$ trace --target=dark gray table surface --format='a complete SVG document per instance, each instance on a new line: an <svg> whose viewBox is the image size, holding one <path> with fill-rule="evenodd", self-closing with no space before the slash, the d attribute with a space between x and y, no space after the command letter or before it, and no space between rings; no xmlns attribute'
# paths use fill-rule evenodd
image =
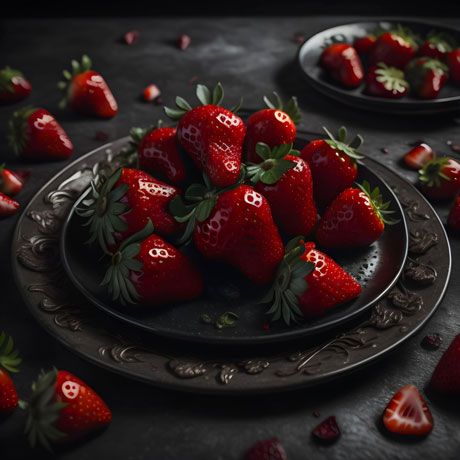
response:
<svg viewBox="0 0 460 460"><path fill-rule="evenodd" d="M74 372L99 392L113 412L113 422L103 433L71 447L59 450L57 455L66 459L242 459L245 451L257 440L277 435L291 459L460 459L460 398L430 399L424 391L436 363L454 336L460 332L460 311L459 235L449 232L453 258L452 276L448 290L436 313L422 330L393 352L366 369L321 386L287 394L229 398L193 395L157 389L108 372L90 364L73 354L42 330L25 307L11 274L10 245L18 214L0 222L0 328L13 336L23 359L21 373L13 377L19 393L26 398L32 381L41 369L53 366ZM416 174L401 167L400 158L409 149L408 142L422 138L438 152L450 153L447 140L460 145L460 125L454 121L460 114L407 117L376 114L343 106L314 92L305 83L295 61L298 44L293 39L295 32L308 36L327 27L369 18L346 16L338 17L311 16L307 17L158 18L2 20L0 28L0 64L21 69L35 88L27 103L45 107L58 118L74 144L76 150L68 161L31 164L14 157L5 141L6 124L14 109L24 104L0 107L0 162L6 161L10 169L32 167L32 177L17 199L23 208L41 187L65 165L101 144L95 137L96 131L105 131L111 141L126 135L132 125L144 126L163 116L162 107L139 101L139 94L148 83L155 82L161 89L164 102L172 106L176 94L193 99L194 87L188 80L196 75L199 82L212 85L221 80L227 91L226 103L231 106L244 94L246 107L261 107L263 95L275 90L285 98L297 94L303 117L300 128L319 133L324 124L334 131L344 123L352 133L360 132L365 138L364 151L414 182ZM56 84L64 68L85 53L91 56L95 68L105 76L119 103L119 113L110 121L89 119L58 108L59 96ZM415 384L426 397L435 419L435 428L425 440L397 439L388 435L381 426L381 415L388 401L402 385ZM23 434L24 414L19 409L10 417L0 420L0 459L47 458L46 452L29 449ZM335 414L342 430L342 436L334 445L318 446L311 437L311 431L318 421ZM444 342L439 350L430 352L420 346L421 339L430 332L441 332ZM192 38L191 47L182 53L172 44L180 33L188 33ZM120 43L120 35L131 29L139 30L139 41L131 47ZM438 18L439 22L460 28L460 19ZM448 207L436 203L435 208L445 223ZM313 411L319 411L321 418L314 417Z"/></svg>

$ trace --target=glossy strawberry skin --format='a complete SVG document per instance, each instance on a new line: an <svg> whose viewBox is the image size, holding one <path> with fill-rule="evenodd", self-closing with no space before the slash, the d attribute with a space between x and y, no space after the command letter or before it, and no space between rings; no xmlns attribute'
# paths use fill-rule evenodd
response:
<svg viewBox="0 0 460 460"><path fill-rule="evenodd" d="M460 84L460 48L448 53L446 60L449 70L449 77L451 81L455 83Z"/></svg>
<svg viewBox="0 0 460 460"><path fill-rule="evenodd" d="M460 393L460 335L457 335L453 340L446 351L444 353L438 363L432 375L430 382L430 386L437 391L443 393Z"/></svg>
<svg viewBox="0 0 460 460"><path fill-rule="evenodd" d="M384 229L384 225L382 220L376 213L367 194L360 190L355 188L348 188L339 195L330 205L320 219L316 233L316 240L319 245L326 247L349 247L366 246L370 244L380 237Z"/></svg>
<svg viewBox="0 0 460 460"><path fill-rule="evenodd" d="M32 86L28 80L21 76L16 76L11 79L12 91L6 90L0 90L0 103L13 103L21 101L28 97L32 90Z"/></svg>
<svg viewBox="0 0 460 460"><path fill-rule="evenodd" d="M460 230L460 194L456 199L451 208L448 216L447 223L449 227L456 230Z"/></svg>
<svg viewBox="0 0 460 460"><path fill-rule="evenodd" d="M447 176L449 180L440 177L440 186L429 186L421 183L421 189L424 195L430 198L443 200L446 199L450 199L456 196L460 189L460 163L453 159L449 159L448 163L442 167L441 172Z"/></svg>
<svg viewBox="0 0 460 460"><path fill-rule="evenodd" d="M171 235L178 232L182 227L167 211L170 202L174 196L180 194L181 190L177 188L164 183L156 179L148 174L136 169L124 168L120 178L113 188L123 184L128 184L129 188L125 194L119 201L127 205L132 209L127 213L119 217L128 224L128 229L122 233L115 234L115 240L121 241L144 228L150 218L154 226L155 233L162 235Z"/></svg>
<svg viewBox="0 0 460 460"><path fill-rule="evenodd" d="M376 41L376 37L372 35L365 35L367 36L357 38L354 40L353 45L357 52L361 54L366 54L370 52Z"/></svg>
<svg viewBox="0 0 460 460"><path fill-rule="evenodd" d="M140 252L135 258L143 263L142 273L132 272L130 277L138 293L141 297L140 303L148 305L160 305L192 299L199 297L203 290L203 281L199 272L181 252L158 236L153 234L142 242Z"/></svg>
<svg viewBox="0 0 460 460"><path fill-rule="evenodd" d="M203 105L195 108L185 113L178 122L177 129L177 140L190 156L198 168L206 173L214 184L218 186L228 186L236 182L240 172L242 151L246 128L242 120L230 111L221 107L213 105Z"/></svg>
<svg viewBox="0 0 460 460"><path fill-rule="evenodd" d="M17 212L20 206L19 203L8 196L0 192L0 217L7 216L11 215Z"/></svg>
<svg viewBox="0 0 460 460"><path fill-rule="evenodd" d="M425 99L434 99L438 97L439 93L447 79L446 73L439 74L431 70L425 74L423 83L421 87L417 93L420 98Z"/></svg>
<svg viewBox="0 0 460 460"><path fill-rule="evenodd" d="M361 291L361 287L357 281L325 254L315 249L315 243L308 241L305 245L306 249L301 258L306 261L315 263L315 267L313 271L304 278L308 284L308 288L301 296L297 296L299 303L299 307L307 318L320 315L330 309L346 302L358 296Z"/></svg>
<svg viewBox="0 0 460 460"><path fill-rule="evenodd" d="M154 174L158 172L162 173L169 181L175 184L182 182L186 176L186 171L180 155L176 141L176 129L171 127L163 127L154 130L146 134L141 141L138 147L138 156L139 168L147 172Z"/></svg>
<svg viewBox="0 0 460 460"><path fill-rule="evenodd" d="M12 171L7 169L0 169L0 192L11 197L16 195L22 190L23 184L23 180Z"/></svg>
<svg viewBox="0 0 460 460"><path fill-rule="evenodd" d="M307 236L312 230L317 220L317 211L313 196L313 187L310 169L307 162L301 158L290 155L286 155L285 159L295 162L296 166L287 171L275 184L271 185L264 184L260 180L255 188L255 190L263 195L267 200L270 206L273 217L281 231L289 237L301 235Z"/></svg>
<svg viewBox="0 0 460 460"><path fill-rule="evenodd" d="M406 385L399 390L388 404L385 410L383 418L383 422L386 428L390 431L398 434L409 435L416 435L421 436L426 435L432 430L434 423L432 415L428 407L420 394L414 385Z"/></svg>
<svg viewBox="0 0 460 460"><path fill-rule="evenodd" d="M69 372L61 370L57 372L57 377L54 387L54 392L53 401L67 403L67 405L60 410L58 419L53 425L59 430L67 435L57 442L69 442L79 438L90 432L103 428L111 422L111 414L110 410L101 398L84 382Z"/></svg>
<svg viewBox="0 0 460 460"><path fill-rule="evenodd" d="M316 202L327 206L334 199L345 189L352 186L357 177L358 173L356 162L346 154L331 147L328 143L321 139L311 141L301 152L301 156L308 164L310 168L313 180L314 197Z"/></svg>
<svg viewBox="0 0 460 460"><path fill-rule="evenodd" d="M108 85L100 74L91 70L87 70L73 77L70 83L67 102L69 106L73 109L83 114L104 118L111 118L117 114L118 110L118 105Z"/></svg>
<svg viewBox="0 0 460 460"><path fill-rule="evenodd" d="M404 162L411 168L417 170L423 167L427 162L432 160L435 158L435 154L431 147L424 143L423 143L415 147L405 154L404 158Z"/></svg>
<svg viewBox="0 0 460 460"><path fill-rule="evenodd" d="M284 255L284 247L277 228L274 223L268 202L264 197L245 184L220 195L209 217L203 222L197 221L194 231L194 240L196 248L206 257L228 263L236 267L251 280L257 283L268 283L273 279L277 266Z"/></svg>
<svg viewBox="0 0 460 460"><path fill-rule="evenodd" d="M398 89L390 89L386 88L383 82L379 81L379 77L378 72L380 68L377 66L372 66L369 70L366 77L366 85L365 92L370 95L378 97L393 99L400 99L404 97L408 92L408 88L402 86Z"/></svg>
<svg viewBox="0 0 460 460"><path fill-rule="evenodd" d="M264 109L253 114L248 118L246 134L244 145L244 149L246 156L248 162L256 163L260 163L261 159L255 150L256 144L261 141L271 147L287 143L293 143L296 136L296 127L293 121L288 114L280 110L270 109Z"/></svg>
<svg viewBox="0 0 460 460"><path fill-rule="evenodd" d="M324 50L320 57L320 65L327 70L329 74L332 78L346 87L352 88L360 85L364 78L364 74L360 58L357 52L351 45L344 43L334 43Z"/></svg>
<svg viewBox="0 0 460 460"><path fill-rule="evenodd" d="M11 413L17 407L18 403L18 395L13 382L11 378L7 372L0 368L0 414L4 414Z"/></svg>
<svg viewBox="0 0 460 460"><path fill-rule="evenodd" d="M369 55L370 64L375 65L380 62L382 62L388 65L402 69L404 69L409 62L414 58L416 52L410 43L403 38L395 34L388 32L386 32L379 37L372 48Z"/></svg>

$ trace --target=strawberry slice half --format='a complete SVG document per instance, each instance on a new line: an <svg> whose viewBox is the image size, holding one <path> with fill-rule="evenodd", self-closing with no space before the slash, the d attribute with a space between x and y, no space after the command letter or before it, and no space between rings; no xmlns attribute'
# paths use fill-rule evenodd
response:
<svg viewBox="0 0 460 460"><path fill-rule="evenodd" d="M404 162L411 168L417 170L421 169L427 163L435 158L435 154L431 147L425 143L421 143L421 144L415 147L405 154L404 158Z"/></svg>
<svg viewBox="0 0 460 460"><path fill-rule="evenodd" d="M19 208L20 206L18 202L6 195L0 192L0 217L14 214Z"/></svg>
<svg viewBox="0 0 460 460"><path fill-rule="evenodd" d="M414 385L410 384L401 388L393 397L387 406L384 413L383 422L386 428L393 433L408 435L426 435L432 430L434 423L432 415L426 403Z"/></svg>

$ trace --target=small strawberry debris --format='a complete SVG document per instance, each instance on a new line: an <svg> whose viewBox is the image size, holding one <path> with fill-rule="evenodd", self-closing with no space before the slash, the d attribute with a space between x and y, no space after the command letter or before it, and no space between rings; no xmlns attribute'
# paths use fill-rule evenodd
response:
<svg viewBox="0 0 460 460"><path fill-rule="evenodd" d="M10 413L18 406L18 394L9 373L15 373L19 372L18 367L22 360L19 356L19 351L14 348L13 340L11 336L7 338L6 334L2 331L0 335L0 413Z"/></svg>
<svg viewBox="0 0 460 460"><path fill-rule="evenodd" d="M386 407L383 417L383 423L388 430L394 433L405 435L426 435L432 430L434 423L432 415L426 403L415 386L410 384L403 387L396 393Z"/></svg>
<svg viewBox="0 0 460 460"><path fill-rule="evenodd" d="M452 229L456 230L460 230L460 195L458 195L455 200L450 209L447 221L447 225Z"/></svg>
<svg viewBox="0 0 460 460"><path fill-rule="evenodd" d="M154 101L159 97L161 93L160 90L157 85L153 84L149 84L144 90L143 93L143 97L145 101L150 102L150 101Z"/></svg>
<svg viewBox="0 0 460 460"><path fill-rule="evenodd" d="M389 149L385 147L382 147L380 150L381 152L385 154L389 152Z"/></svg>
<svg viewBox="0 0 460 460"><path fill-rule="evenodd" d="M435 158L435 153L429 145L425 143L422 143L412 148L412 149L404 155L404 161L406 165L413 169L418 170L424 166L428 162Z"/></svg>
<svg viewBox="0 0 460 460"><path fill-rule="evenodd" d="M460 333L452 341L447 349L443 354L436 367L432 375L430 382L430 387L441 393L453 393L457 394L460 393Z"/></svg>
<svg viewBox="0 0 460 460"><path fill-rule="evenodd" d="M125 43L129 45L133 44L138 41L139 35L139 34L137 30L132 30L124 34L123 38Z"/></svg>
<svg viewBox="0 0 460 460"><path fill-rule="evenodd" d="M287 460L287 455L284 448L276 436L272 438L267 439L257 442L246 454L243 460Z"/></svg>
<svg viewBox="0 0 460 460"><path fill-rule="evenodd" d="M104 131L98 130L95 134L95 139L99 141L104 142L108 141L109 137L108 133Z"/></svg>
<svg viewBox="0 0 460 460"><path fill-rule="evenodd" d="M14 172L10 170L5 168L5 164L0 165L0 192L11 197L17 194L22 190L24 182L23 179Z"/></svg>
<svg viewBox="0 0 460 460"><path fill-rule="evenodd" d="M6 195L0 192L0 217L8 216L13 214L17 212L20 206L18 202Z"/></svg>
<svg viewBox="0 0 460 460"><path fill-rule="evenodd" d="M8 66L1 70L0 71L0 103L13 103L18 102L28 97L32 90L32 87L30 83L23 75L20 71L12 69Z"/></svg>
<svg viewBox="0 0 460 460"><path fill-rule="evenodd" d="M296 43L301 44L305 41L305 36L303 34L299 33L295 33L293 37L293 41Z"/></svg>
<svg viewBox="0 0 460 460"><path fill-rule="evenodd" d="M439 333L431 333L433 334L429 334L424 337L421 343L422 347L429 350L437 350L440 346L442 342L442 339Z"/></svg>
<svg viewBox="0 0 460 460"><path fill-rule="evenodd" d="M341 433L338 425L335 416L330 416L324 420L318 425L313 429L312 433L315 438L322 441L328 441L330 442L335 440L339 437Z"/></svg>
<svg viewBox="0 0 460 460"><path fill-rule="evenodd" d="M185 34L181 34L177 39L176 42L179 49L183 51L187 49L191 43L191 38L189 35Z"/></svg>
<svg viewBox="0 0 460 460"><path fill-rule="evenodd" d="M191 76L187 81L189 85L193 85L198 79L198 76L194 75L195 76Z"/></svg>
<svg viewBox="0 0 460 460"><path fill-rule="evenodd" d="M313 414L313 416L317 418L320 417L320 412L318 411L314 411Z"/></svg>

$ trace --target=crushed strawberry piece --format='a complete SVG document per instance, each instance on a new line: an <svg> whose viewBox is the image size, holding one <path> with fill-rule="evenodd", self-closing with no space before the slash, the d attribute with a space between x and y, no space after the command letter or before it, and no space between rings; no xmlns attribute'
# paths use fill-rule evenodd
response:
<svg viewBox="0 0 460 460"><path fill-rule="evenodd" d="M421 344L424 348L434 350L439 348L442 342L442 339L439 333L433 333L426 336L425 336L421 343Z"/></svg>
<svg viewBox="0 0 460 460"><path fill-rule="evenodd" d="M102 131L96 131L95 136L96 140L104 142L108 140L109 139L109 135L106 132Z"/></svg>
<svg viewBox="0 0 460 460"><path fill-rule="evenodd" d="M330 416L324 420L317 426L313 429L313 434L317 439L322 440L331 441L337 439L340 435L340 430L336 420L336 416Z"/></svg>
<svg viewBox="0 0 460 460"><path fill-rule="evenodd" d="M135 30L131 30L124 35L124 40L126 44L130 45L136 42L137 42L139 35L137 31Z"/></svg>
<svg viewBox="0 0 460 460"><path fill-rule="evenodd" d="M191 39L189 35L185 34L181 34L178 38L177 41L177 45L180 50L184 50L187 49L191 42Z"/></svg>

